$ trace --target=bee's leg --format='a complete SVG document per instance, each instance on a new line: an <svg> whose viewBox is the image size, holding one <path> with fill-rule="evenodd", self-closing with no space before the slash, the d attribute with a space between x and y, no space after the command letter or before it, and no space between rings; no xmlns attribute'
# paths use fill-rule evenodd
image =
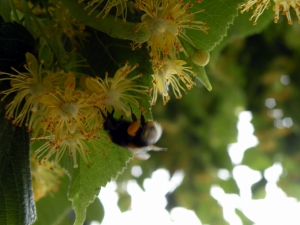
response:
<svg viewBox="0 0 300 225"><path fill-rule="evenodd" d="M109 113L112 118L115 111L114 107L112 107L112 109L111 113Z"/></svg>
<svg viewBox="0 0 300 225"><path fill-rule="evenodd" d="M129 104L131 111L132 120L135 121L137 121L137 117L136 116L133 112L131 105Z"/></svg>
<svg viewBox="0 0 300 225"><path fill-rule="evenodd" d="M99 107L95 106L93 106L99 110L102 116L106 121L107 119L107 117L104 113Z"/></svg>
<svg viewBox="0 0 300 225"><path fill-rule="evenodd" d="M105 109L107 113L107 117L109 118L113 118L113 115L115 111L113 106L112 108L112 110L110 113L105 107Z"/></svg>
<svg viewBox="0 0 300 225"><path fill-rule="evenodd" d="M140 116L141 124L142 126L146 124L145 118L141 110L141 118Z"/></svg>
<svg viewBox="0 0 300 225"><path fill-rule="evenodd" d="M140 125L135 114L133 112L131 105L129 104L131 110L131 114L133 122L129 125L127 131L128 135L131 135L129 136L134 137L139 129L140 129Z"/></svg>

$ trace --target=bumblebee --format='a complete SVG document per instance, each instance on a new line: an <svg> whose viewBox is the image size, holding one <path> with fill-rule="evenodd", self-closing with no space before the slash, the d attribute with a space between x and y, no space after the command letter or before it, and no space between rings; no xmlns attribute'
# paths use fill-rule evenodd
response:
<svg viewBox="0 0 300 225"><path fill-rule="evenodd" d="M162 134L162 128L160 124L154 121L145 121L143 114L141 114L140 123L136 116L131 109L132 122L126 120L122 117L118 119L114 118L114 109L110 112L107 111L107 115L105 115L101 109L100 111L104 119L104 128L108 133L113 143L114 143L127 149L132 152L135 157L140 159L147 160L150 156L147 152L151 150L157 151L166 150L163 148L153 145L158 141Z"/></svg>

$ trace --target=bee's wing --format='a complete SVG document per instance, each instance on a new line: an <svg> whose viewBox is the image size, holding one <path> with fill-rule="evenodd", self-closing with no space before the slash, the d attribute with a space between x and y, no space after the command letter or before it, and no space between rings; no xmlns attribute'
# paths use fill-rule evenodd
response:
<svg viewBox="0 0 300 225"><path fill-rule="evenodd" d="M150 150L155 151L166 151L167 149L168 148L159 147L155 145L149 145L148 147L147 145L148 151L152 151Z"/></svg>
<svg viewBox="0 0 300 225"><path fill-rule="evenodd" d="M134 157L142 160L146 160L150 158L150 154L148 154L148 151L158 151L167 150L167 148L163 148L153 145L148 145L150 146L146 146L141 148L130 148L129 147L130 153L131 151L134 156Z"/></svg>
<svg viewBox="0 0 300 225"><path fill-rule="evenodd" d="M139 159L142 160L146 160L150 158L150 154L149 154L146 152L137 151L133 153L134 157Z"/></svg>

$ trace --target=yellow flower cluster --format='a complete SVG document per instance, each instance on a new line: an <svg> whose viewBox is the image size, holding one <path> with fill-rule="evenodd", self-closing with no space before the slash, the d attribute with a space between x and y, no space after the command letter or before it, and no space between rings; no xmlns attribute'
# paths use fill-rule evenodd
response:
<svg viewBox="0 0 300 225"><path fill-rule="evenodd" d="M184 66L186 62L182 60L172 60L166 59L168 60L158 67L153 67L154 73L152 76L153 78L153 94L151 104L154 105L157 99L157 93L161 94L163 99L163 103L166 104L170 98L168 92L168 86L171 85L175 96L178 99L182 98L181 91L185 92L185 88L181 86L181 81L185 86L189 90L196 85L191 76L195 73L188 67Z"/></svg>
<svg viewBox="0 0 300 225"><path fill-rule="evenodd" d="M88 38L88 33L84 32L85 28L85 24L76 20L76 19L69 11L69 9L65 8L61 1L56 0L54 1L53 2L53 6L49 7L47 11L54 19L50 21L50 23L46 26L44 26L44 30L48 31L48 35L58 42L58 45L63 45L59 47L61 47L64 45L61 43L62 36L63 34L67 36L70 40L74 47L76 48L81 45L77 42Z"/></svg>
<svg viewBox="0 0 300 225"><path fill-rule="evenodd" d="M205 22L197 20L196 15L204 11L204 9L198 10L192 10L195 5L191 1L175 0L137 0L133 1L119 0L92 0L87 2L84 10L91 9L87 15L91 15L98 8L96 18L100 17L105 18L113 7L116 12L116 19L120 15L125 23L128 11L141 16L141 22L135 28L136 32L143 27L149 30L152 33L147 41L147 45L151 59L153 72L152 77L153 88L151 88L152 94L152 99L151 103L153 106L156 102L158 94L162 94L163 103L166 104L170 98L169 93L169 85L177 99L182 97L181 91L185 92L196 84L193 80L195 75L190 66L188 66L186 61L179 59L181 53L189 59L191 58L181 43L185 42L197 50L193 42L187 34L187 30L195 30L206 33L208 29ZM133 50L137 48L141 47L142 43L132 43L131 46ZM195 0L195 4L199 4L203 0ZM85 0L79 0L80 4Z"/></svg>
<svg viewBox="0 0 300 225"><path fill-rule="evenodd" d="M35 151L35 155L39 160L40 164L44 163L54 154L54 164L55 166L67 150L73 158L73 165L77 168L77 153L79 153L86 163L90 162L88 155L90 146L100 147L105 140L100 135L100 130L103 124L103 119L97 110L104 110L112 107L128 115L130 114L129 104L138 106L138 98L137 94L147 94L148 88L144 86L135 84L134 80L141 75L128 79L127 75L134 70L137 66L132 67L127 64L118 70L113 78L109 78L107 73L105 79L81 76L79 84L77 84L75 74L71 72L67 73L61 71L57 72L53 72L43 69L43 62L39 65L35 57L31 53L26 53L26 59L27 63L25 67L27 71L22 73L14 69L17 74L13 74L2 72L0 74L5 76L0 81L9 80L12 87L1 92L2 96L2 102L9 94L15 94L14 98L6 107L6 118L11 119L13 124L20 126L24 124L28 127L28 131L32 133L32 141L43 139L46 143Z"/></svg>
<svg viewBox="0 0 300 225"><path fill-rule="evenodd" d="M127 0L109 0L105 2L104 0L92 0L88 2L87 1L87 6L83 9L86 10L90 8L92 8L91 9L88 14L89 15L90 15L100 6L103 6L101 10L97 13L96 18L102 17L103 20L109 12L112 8L116 8L116 19L117 21L117 16L123 15L122 16L124 22L126 21L127 13ZM86 0L78 0L78 3L84 2Z"/></svg>
<svg viewBox="0 0 300 225"><path fill-rule="evenodd" d="M274 1L268 0L248 0L246 3L239 5L240 10L241 8L241 13L248 12L249 10L254 8L253 13L249 20L255 19L252 25L256 25L257 23L258 18L262 15L262 13L272 5L271 2L274 4L272 8L275 13L274 18L274 22L277 23L279 19L279 15L281 11L282 12L281 14L286 16L288 21L288 24L292 25L293 23L290 12L290 8L293 8L295 12L298 19L298 23L300 24L300 1L298 0L272 0Z"/></svg>
<svg viewBox="0 0 300 225"><path fill-rule="evenodd" d="M177 98L181 98L181 91L185 91L186 88L189 89L195 85L193 81L194 74L190 67L184 66L187 63L183 60L177 59L181 51L188 59L189 55L182 45L182 41L188 42L190 45L195 46L186 33L186 30L191 29L207 33L208 28L205 22L199 21L196 20L196 14L204 11L192 12L189 10L194 7L191 2L185 3L181 0L172 0L168 1L158 0L136 0L135 7L138 10L142 11L144 13L141 18L141 23L136 28L137 31L142 27L144 27L151 31L151 35L147 42L148 47L154 73L152 76L153 78L153 95L152 104L155 104L158 92L162 95L164 104L170 99L168 91L170 84L176 97ZM141 45L132 44L133 49Z"/></svg>

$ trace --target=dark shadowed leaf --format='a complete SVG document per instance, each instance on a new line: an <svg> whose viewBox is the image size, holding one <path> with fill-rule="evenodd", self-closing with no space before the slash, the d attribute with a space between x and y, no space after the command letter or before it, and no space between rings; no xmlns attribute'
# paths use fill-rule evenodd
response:
<svg viewBox="0 0 300 225"><path fill-rule="evenodd" d="M0 124L1 128L0 137L0 192L0 224L16 224L31 225L36 219L36 209L33 197L30 168L29 134L24 127L14 127L11 122L4 118L4 114L3 103L0 106Z"/></svg>

